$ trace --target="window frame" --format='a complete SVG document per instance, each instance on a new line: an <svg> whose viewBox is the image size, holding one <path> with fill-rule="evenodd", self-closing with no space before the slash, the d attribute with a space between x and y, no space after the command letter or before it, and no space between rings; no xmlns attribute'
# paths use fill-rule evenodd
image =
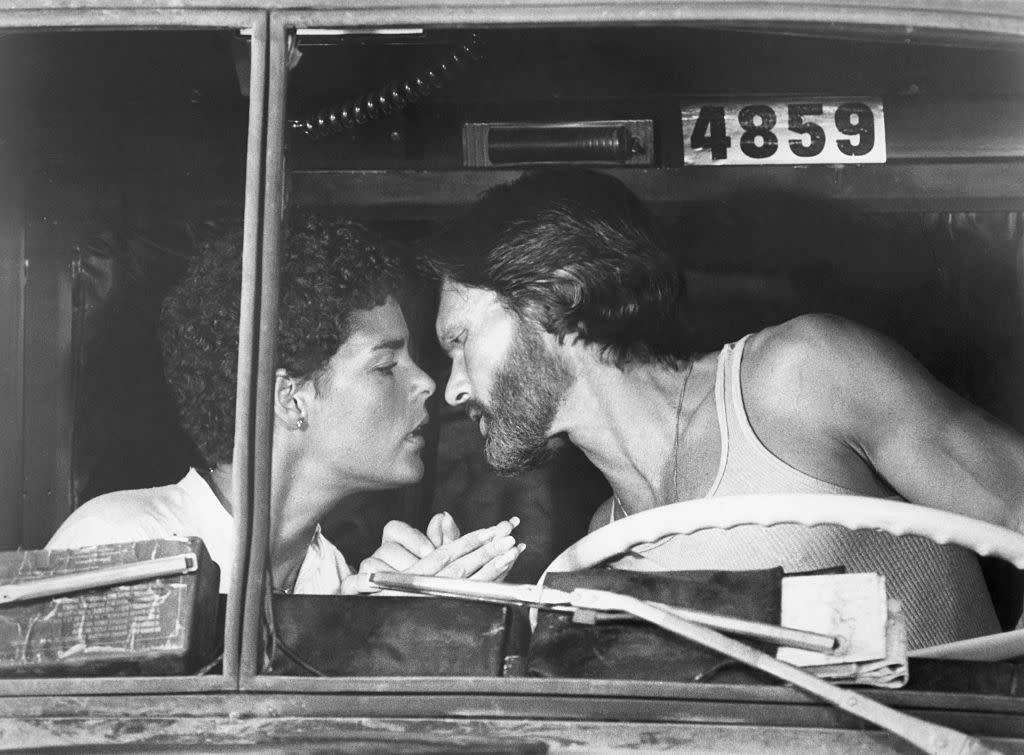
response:
<svg viewBox="0 0 1024 755"><path fill-rule="evenodd" d="M490 718L498 721L655 722L657 727L690 724L744 724L752 726L850 728L852 719L794 689L684 683L524 678L290 677L260 674L258 667L260 608L248 603L242 638L243 652L239 681L241 692L259 692L277 715L394 717L399 709L403 718ZM836 3L771 6L724 3L710 11L698 3L585 4L569 6L543 2L480 5L469 0L456 0L442 9L414 1L379 10L358 4L273 12L270 21L269 95L265 218L282 218L287 180L284 149L285 117L283 104L287 97L287 36L295 28L465 28L545 24L628 25L638 23L745 25L768 16L775 22L820 23L855 18L862 24L878 24L891 34L905 34L911 25L969 34L993 33L996 4L991 3L991 13L963 14L957 24L941 23L944 14L923 10L898 12L876 7L851 11ZM985 736L1024 736L1024 698L951 693L868 690L867 695L902 710ZM261 596L269 519L269 489L256 482L247 596ZM333 196L364 202L357 194L364 179L382 194L380 174L354 171L339 181ZM469 181L456 203L468 201L481 189L503 181L502 171L455 173ZM268 222L263 232L265 271L273 266L281 233ZM1024 37L1024 11L997 28L1019 44ZM272 418L267 411L257 415L256 446L268 448ZM1006 180L978 204L977 209L1006 206ZM422 187L424 172L383 182L392 189L411 176ZM274 334L264 333L259 346L272 348ZM276 312L276 303L263 299L264 313ZM262 401L269 403L268 384L258 391ZM859 193L866 198L874 184L869 179ZM915 208L920 197L911 196L903 209ZM275 288L264 285L263 290L274 299Z"/></svg>
<svg viewBox="0 0 1024 755"><path fill-rule="evenodd" d="M255 371L254 337L256 313L260 298L255 271L259 268L257 231L262 217L262 166L265 122L267 12L256 10L201 10L185 8L145 9L126 7L105 8L98 5L89 12L42 8L34 10L20 9L4 13L0 25L5 32L45 32L72 33L79 30L100 30L109 31L234 29L251 31L249 106L247 129L243 251L243 281L238 368L233 486L242 492L233 518L236 553L247 552L249 540L252 441L250 408ZM33 698L92 695L100 688L104 695L215 692L237 690L245 579L244 565L235 572L226 605L222 673L203 676L78 677L0 680L0 700L18 707L12 698L21 698L31 706Z"/></svg>

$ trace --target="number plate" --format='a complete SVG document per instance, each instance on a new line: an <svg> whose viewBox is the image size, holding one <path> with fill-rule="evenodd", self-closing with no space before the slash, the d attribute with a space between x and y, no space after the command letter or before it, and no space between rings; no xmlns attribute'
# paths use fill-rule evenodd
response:
<svg viewBox="0 0 1024 755"><path fill-rule="evenodd" d="M779 102L743 102L684 103L681 107L682 132L684 140L684 164L704 166L768 164L855 163L885 163L886 157L883 105L878 99L801 98Z"/></svg>

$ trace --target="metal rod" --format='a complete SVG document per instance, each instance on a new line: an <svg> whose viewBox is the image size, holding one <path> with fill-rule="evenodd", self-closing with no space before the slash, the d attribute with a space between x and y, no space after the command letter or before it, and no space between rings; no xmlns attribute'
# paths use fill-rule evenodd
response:
<svg viewBox="0 0 1024 755"><path fill-rule="evenodd" d="M802 670L711 629L686 620L653 604L630 597L598 590L576 589L571 594L572 604L580 608L598 611L623 611L667 630L677 635L772 675L816 696L851 714L876 725L911 743L925 752L940 755L969 752L976 754L993 752L976 739L951 729L917 719L883 705L852 690L841 689Z"/></svg>
<svg viewBox="0 0 1024 755"><path fill-rule="evenodd" d="M266 106L267 20L265 15L252 29L250 60L249 101L242 249L242 285L240 296L239 346L237 364L234 440L232 460L232 514L234 530L234 558L226 605L223 668L224 676L237 677L242 639L243 609L252 518L252 468L254 425L253 397L255 392L257 327L259 307L260 235Z"/></svg>
<svg viewBox="0 0 1024 755"><path fill-rule="evenodd" d="M283 25L272 21L269 32L267 121L261 267L259 328L256 390L253 400L254 423L252 524L240 665L240 679L257 674L261 651L260 632L266 567L270 556L271 450L274 417L272 405L276 353L279 281L279 254L284 213L284 138L287 83L287 31Z"/></svg>
<svg viewBox="0 0 1024 755"><path fill-rule="evenodd" d="M69 594L99 588L195 572L198 566L195 554L186 553L156 559L95 569L84 572L57 575L24 582L0 586L0 605Z"/></svg>
<svg viewBox="0 0 1024 755"><path fill-rule="evenodd" d="M543 592L556 597L550 602L567 604L569 593L531 585L491 582L482 582L465 579L416 575L396 572L372 573L369 577L370 582L382 587L419 593L427 593L440 596L484 600L508 603L533 605L540 603L547 606L549 602L541 597Z"/></svg>
<svg viewBox="0 0 1024 755"><path fill-rule="evenodd" d="M373 583L386 588L451 597L530 605L565 610L569 609L570 593L562 590L533 585L476 582L471 580L383 572L370 575L369 580ZM840 644L839 638L827 635L662 604L652 603L660 608L676 615L680 618L731 633L762 640L775 644L826 653L834 652ZM596 614L595 619L601 621L629 618L621 612L602 613Z"/></svg>
<svg viewBox="0 0 1024 755"><path fill-rule="evenodd" d="M869 25L879 26L881 31L903 40L911 28L918 37L954 30L962 33L980 33L987 40L995 38L1012 47L1024 32L1024 13L1014 4L1000 3L997 12L988 7L972 13L958 13L953 21L950 14L934 8L909 8L907 3L898 10L871 7L865 4L854 6L834 0L828 2L775 4L735 2L717 4L712 12L705 3L664 2L660 0L624 3L592 2L481 2L477 0L459 0L442 4L398 3L384 5L362 2L340 3L336 0L281 0L275 13L295 27L334 27L355 28L457 26L479 25L498 26L536 25L540 18L547 25L566 24L600 26L618 23L716 23L792 24L796 22Z"/></svg>
<svg viewBox="0 0 1024 755"><path fill-rule="evenodd" d="M24 28L31 31L81 29L100 30L134 28L153 29L250 29L262 14L252 10L229 10L213 7L162 7L144 7L140 5L116 7L103 1L91 3L75 3L76 7L68 8L70 4L39 0L37 9L12 9L9 4L4 9L1 26L8 29Z"/></svg>
<svg viewBox="0 0 1024 755"><path fill-rule="evenodd" d="M726 616L649 601L649 603L682 619L721 631L764 641L774 645L791 647L824 653L833 653L840 649L842 643L840 638L834 636Z"/></svg>

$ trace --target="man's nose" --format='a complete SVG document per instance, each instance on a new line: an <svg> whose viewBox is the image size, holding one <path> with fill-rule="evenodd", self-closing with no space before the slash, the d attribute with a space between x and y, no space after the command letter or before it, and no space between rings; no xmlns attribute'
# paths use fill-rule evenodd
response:
<svg viewBox="0 0 1024 755"><path fill-rule="evenodd" d="M445 399L447 403L453 406L457 406L466 402L470 397L470 385L461 358L454 358L451 371L445 390Z"/></svg>

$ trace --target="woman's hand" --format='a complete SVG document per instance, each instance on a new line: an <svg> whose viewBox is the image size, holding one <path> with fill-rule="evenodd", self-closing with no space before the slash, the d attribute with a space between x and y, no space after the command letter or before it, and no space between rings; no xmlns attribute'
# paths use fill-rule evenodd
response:
<svg viewBox="0 0 1024 755"><path fill-rule="evenodd" d="M404 522L395 520L388 523L383 530L382 544L374 554L362 562L355 580L358 587L353 592L377 591L368 581L368 575L375 572L403 572L411 574L445 576L487 581L501 580L506 576L525 546L516 542L510 533L520 523L517 516L488 528L481 529L462 535L451 516L445 512L434 516L428 524L425 535Z"/></svg>

